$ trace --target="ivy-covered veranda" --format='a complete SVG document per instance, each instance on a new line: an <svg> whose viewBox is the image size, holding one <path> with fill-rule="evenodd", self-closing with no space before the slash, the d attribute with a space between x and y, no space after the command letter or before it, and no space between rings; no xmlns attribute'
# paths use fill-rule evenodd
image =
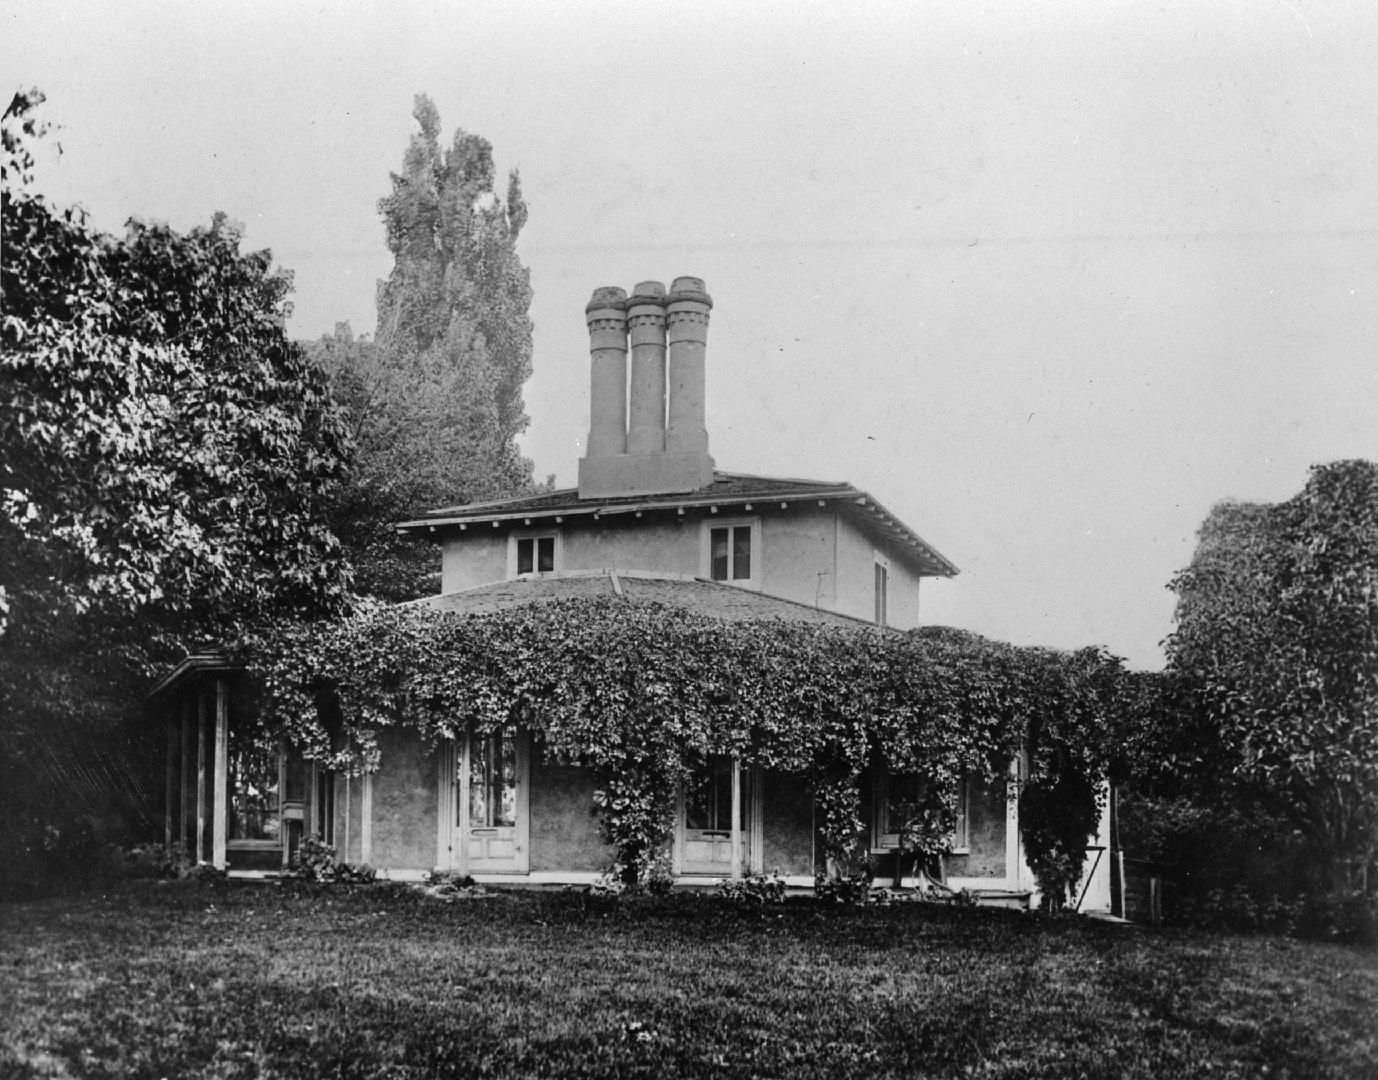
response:
<svg viewBox="0 0 1378 1080"><path fill-rule="evenodd" d="M951 630L884 631L842 618L740 609L726 616L703 597L729 587L697 582L634 590L624 580L613 595L568 587L555 599L499 592L456 612L443 599L395 608L364 608L337 622L281 628L218 658L192 658L165 680L154 699L169 736L167 839L199 860L246 871L281 869L305 835L325 838L350 862L376 863L395 877L439 868L528 881L590 881L612 864L628 882L666 871L685 881L781 869L794 885L829 876L884 875L927 861L961 886L1018 892L1040 887L1086 907L1109 906L1104 880L1083 882L1082 860L1102 826L1107 724L1120 691L1121 665L1098 649L1071 653L1015 648Z"/></svg>

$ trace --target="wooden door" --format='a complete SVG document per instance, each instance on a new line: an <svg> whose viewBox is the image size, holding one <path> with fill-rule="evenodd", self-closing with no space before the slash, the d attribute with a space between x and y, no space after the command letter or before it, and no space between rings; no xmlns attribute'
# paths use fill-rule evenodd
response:
<svg viewBox="0 0 1378 1080"><path fill-rule="evenodd" d="M680 792L677 835L678 872L687 875L731 876L733 871L732 856L733 851L732 792L734 764L730 758L715 758ZM753 863L751 847L752 835L750 777L749 771L741 770L740 775L740 871L748 874Z"/></svg>
<svg viewBox="0 0 1378 1080"><path fill-rule="evenodd" d="M528 739L511 727L486 735L470 735L456 742L456 832L452 848L458 857L459 869L467 873L527 873L529 869L529 849L528 792L529 780Z"/></svg>

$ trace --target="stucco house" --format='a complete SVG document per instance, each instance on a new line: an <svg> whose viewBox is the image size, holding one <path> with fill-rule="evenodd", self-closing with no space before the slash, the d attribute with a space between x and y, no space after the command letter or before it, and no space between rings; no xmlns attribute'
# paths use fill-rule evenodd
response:
<svg viewBox="0 0 1378 1080"><path fill-rule="evenodd" d="M922 581L956 574L956 567L868 493L847 483L719 471L709 453L705 403L706 342L712 302L699 278L680 277L667 290L659 282L596 290L586 309L591 358L589 435L575 488L437 510L398 528L433 538L443 550L441 593L416 602L455 612L481 612L564 597L607 595L679 605L723 620L772 619L909 628L919 625ZM369 863L386 876L409 879L437 869L469 873L482 882L579 883L593 881L612 861L591 811L596 778L586 770L547 760L526 732L515 730L428 747L406 730L380 732L381 766L363 779L331 776L285 754L274 760L235 743L236 711L246 699L234 672L212 657L191 658L165 680L155 694L168 729L167 839L183 841L200 859L236 870L265 871L283 866L303 834L323 837L349 861ZM812 796L798 780L721 759L679 795L672 856L677 880L690 884L757 872L779 872L793 885L812 884L818 857ZM1020 850L1016 805L1004 788L966 786L947 868L951 885L1022 897L1035 887ZM866 779L871 848L881 867L897 846L895 811L914 781L879 767Z"/></svg>

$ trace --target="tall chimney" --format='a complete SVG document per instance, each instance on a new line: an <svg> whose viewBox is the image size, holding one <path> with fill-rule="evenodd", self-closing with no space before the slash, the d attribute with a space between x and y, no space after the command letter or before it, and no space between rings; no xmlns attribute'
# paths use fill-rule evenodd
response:
<svg viewBox="0 0 1378 1080"><path fill-rule="evenodd" d="M671 452L707 453L705 370L706 339L712 302L701 279L693 277L674 278L667 301L668 323L668 351L669 411L665 448Z"/></svg>
<svg viewBox="0 0 1378 1080"><path fill-rule="evenodd" d="M665 449L666 335L665 288L660 281L647 281L636 285L626 307L631 350L630 404L626 452L632 454L660 453Z"/></svg>
<svg viewBox="0 0 1378 1080"><path fill-rule="evenodd" d="M714 483L713 462L708 453L705 419L705 348L710 299L700 278L677 277L668 297L661 282L647 281L636 286L629 301L622 289L607 287L596 290L586 309L591 349L591 427L585 456L579 461L578 488L580 499L617 498L698 491ZM627 390L628 324L631 346L630 411Z"/></svg>
<svg viewBox="0 0 1378 1080"><path fill-rule="evenodd" d="M623 454L626 449L626 388L627 322L625 312L625 291L619 287L602 287L595 290L586 308L586 318L590 339L591 368L590 387L590 428L585 454L592 459Z"/></svg>

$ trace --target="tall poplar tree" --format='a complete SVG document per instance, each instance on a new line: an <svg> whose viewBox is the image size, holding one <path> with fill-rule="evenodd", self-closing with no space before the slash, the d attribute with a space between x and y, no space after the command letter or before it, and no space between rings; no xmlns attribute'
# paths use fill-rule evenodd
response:
<svg viewBox="0 0 1378 1080"><path fill-rule="evenodd" d="M531 486L531 463L520 455L515 439L528 425L521 389L531 373L532 340L530 275L517 256L516 243L528 215L517 172L509 174L505 199L496 193L492 146L484 138L457 129L448 149L441 150L439 114L428 96L416 96L413 113L420 130L412 135L400 172L391 175L392 192L378 203L395 266L378 290L376 339L354 339L346 323L307 349L330 377L332 394L345 409L357 451L354 481L332 523L350 553L360 591L388 600L405 600L435 590L436 554L432 545L398 537L391 523L435 507L500 497Z"/></svg>
<svg viewBox="0 0 1378 1080"><path fill-rule="evenodd" d="M510 173L505 200L496 194L492 147L484 138L457 129L448 150L441 150L439 114L428 96L417 95L413 114L421 130L413 135L400 172L392 175L392 193L379 203L395 265L378 293L379 429L364 433L363 448L386 468L386 482L401 486L411 509L494 497L520 490L531 482L531 463L520 455L515 440L528 424L521 391L531 372L532 340L530 275L517 256L516 243L527 215L517 172Z"/></svg>

